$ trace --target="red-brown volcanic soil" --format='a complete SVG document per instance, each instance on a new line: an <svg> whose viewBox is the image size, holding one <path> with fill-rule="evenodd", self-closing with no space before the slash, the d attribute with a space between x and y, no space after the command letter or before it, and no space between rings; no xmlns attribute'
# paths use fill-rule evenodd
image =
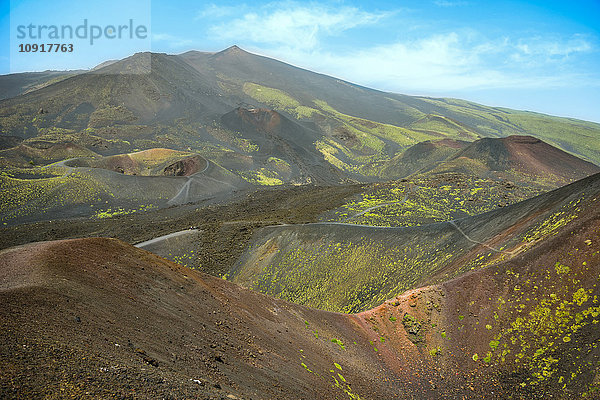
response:
<svg viewBox="0 0 600 400"><path fill-rule="evenodd" d="M578 398L598 381L600 331L594 313L584 311L596 307L600 272L600 210L597 197L579 203L580 215L551 236L506 262L476 270L443 284L407 292L364 314L348 315L314 310L249 291L231 283L180 266L114 239L92 238L42 242L0 251L0 380L0 398L77 397L110 398L313 399ZM552 315L564 299L577 327L565 327L551 317L539 320L540 305L545 305ZM535 364L549 358L553 360L550 377L537 383ZM543 348L553 334L568 335L571 340L554 340L540 360L527 358L538 347ZM483 361L493 339L499 338L499 348L509 350L503 363L497 351L490 361ZM511 329L519 318L537 323L520 330ZM578 288L585 292L585 300L574 295ZM522 364L514 362L523 351ZM555 265L571 266L560 271Z"/></svg>
<svg viewBox="0 0 600 400"><path fill-rule="evenodd" d="M161 148L155 148L133 153L116 155L102 158L91 162L90 166L109 170L127 175L153 175L176 176L189 176L204 169L207 165L207 161L201 156L173 150Z"/></svg>
<svg viewBox="0 0 600 400"><path fill-rule="evenodd" d="M115 239L92 238L33 243L0 251L0 398L137 398L264 399L514 399L595 398L600 388L599 314L600 244L600 195L587 195L557 216L562 219L575 209L577 217L560 225L560 218L539 231L545 234L513 251L513 257L470 272L442 284L411 290L361 314L349 315L314 310L253 292L228 282L176 264Z"/></svg>
<svg viewBox="0 0 600 400"><path fill-rule="evenodd" d="M483 165L493 171L519 172L543 180L554 182L554 186L560 186L596 173L600 172L600 167L583 160L532 136L525 136L516 135L503 138L484 138L476 141L449 160L449 165L462 158L482 161Z"/></svg>
<svg viewBox="0 0 600 400"><path fill-rule="evenodd" d="M199 156L192 156L176 162L165 167L163 171L163 175L168 176L189 176L194 174L200 171L207 166L207 161L203 158Z"/></svg>
<svg viewBox="0 0 600 400"><path fill-rule="evenodd" d="M399 378L385 363L380 354L371 349L364 331L354 317L308 309L254 293L222 280L187 269L114 239L78 239L52 242L45 242L4 250L0 256L3 267L0 273L1 327L0 398L74 397L155 398L331 399L348 397L345 392L358 393L364 399L400 398L424 384L423 379L413 378L413 383L394 383ZM346 349L331 341L338 338ZM429 391L429 383L420 390Z"/></svg>
<svg viewBox="0 0 600 400"><path fill-rule="evenodd" d="M239 108L235 111L243 121L252 125L259 131L272 132L280 126L281 120L280 114L273 110L257 108L259 109L249 109Z"/></svg>
<svg viewBox="0 0 600 400"><path fill-rule="evenodd" d="M594 174L600 171L600 167L588 162L582 160L551 145L531 136L510 136L505 138L500 139L506 147L511 157L513 163L519 169L526 172L533 171L540 175L552 174L569 179L576 179Z"/></svg>

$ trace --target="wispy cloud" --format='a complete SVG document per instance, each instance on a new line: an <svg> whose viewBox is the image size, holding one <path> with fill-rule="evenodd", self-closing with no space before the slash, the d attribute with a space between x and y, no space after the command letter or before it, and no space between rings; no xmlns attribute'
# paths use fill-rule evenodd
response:
<svg viewBox="0 0 600 400"><path fill-rule="evenodd" d="M579 37L563 40L519 39L503 38L489 40L479 35L451 32L444 34L437 34L416 40L401 41L358 50L346 54L311 52L304 53L282 48L278 50L287 58L301 65L357 82L384 89L438 92L464 90L506 88L545 88L595 84L600 86L600 80L587 73L577 72L569 68L559 68L571 64L571 59L595 49L591 42ZM312 65L307 65L306 60L311 60Z"/></svg>
<svg viewBox="0 0 600 400"><path fill-rule="evenodd" d="M549 38L536 37L519 39L514 48L520 55L525 56L537 57L541 56L547 59L564 59L572 55L580 53L586 53L592 50L593 47L589 40L580 35L576 35L565 40L557 38L553 40Z"/></svg>
<svg viewBox="0 0 600 400"><path fill-rule="evenodd" d="M217 5L213 3L203 8L197 15L195 19L220 18L230 16L238 14L246 8L244 4L240 4L236 6L229 6Z"/></svg>
<svg viewBox="0 0 600 400"><path fill-rule="evenodd" d="M362 11L355 7L346 6L337 8L325 5L288 2L281 3L270 3L250 12L246 12L243 16L211 27L209 31L213 35L225 40L249 40L258 44L277 45L295 49L308 50L317 48L323 37L338 35L347 30L361 26L372 25L386 17L386 13L374 13Z"/></svg>

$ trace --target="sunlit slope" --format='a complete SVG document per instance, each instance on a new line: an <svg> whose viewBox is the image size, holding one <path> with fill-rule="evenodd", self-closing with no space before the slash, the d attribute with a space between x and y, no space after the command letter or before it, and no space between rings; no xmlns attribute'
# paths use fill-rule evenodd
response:
<svg viewBox="0 0 600 400"><path fill-rule="evenodd" d="M529 246L554 234L557 229L580 216L580 202L600 193L600 175L597 174L570 185L525 201L479 215L455 221L405 228L382 228L347 224L323 223L298 226L286 225L269 227L257 232L253 241L228 278L247 287L288 300L318 308L348 312L357 312L373 307L386 299L425 284L438 283L482 266L510 258Z"/></svg>
<svg viewBox="0 0 600 400"><path fill-rule="evenodd" d="M600 171L600 167L580 159L531 136L510 136L505 138L483 138L471 143L451 140L427 141L413 146L394 158L391 167L394 171L409 176L402 180L371 185L361 194L349 199L345 205L322 216L322 221L330 221L379 226L412 226L435 222L441 222L478 214L515 203L586 177ZM388 173L386 168L381 172L384 176Z"/></svg>
<svg viewBox="0 0 600 400"><path fill-rule="evenodd" d="M441 284L412 290L360 315L370 328L380 351L384 345L403 355L413 347L403 342L402 328L421 355L430 355L433 368L447 371L449 377L469 371L465 386L474 398L495 398L536 399L550 398L569 399L596 398L600 389L598 378L600 361L599 338L600 305L598 284L600 277L599 197L596 184L590 192L586 191L575 207L566 207L526 234L519 250L496 262L484 265ZM482 381L489 391L484 396L473 393ZM454 371L445 369L454 362L457 366ZM470 262L466 256L463 262Z"/></svg>
<svg viewBox="0 0 600 400"><path fill-rule="evenodd" d="M476 215L525 200L548 191L547 187L536 184L517 185L507 180L477 177L473 174L454 173L415 175L405 179L369 185L363 192L348 199L344 205L321 215L320 220L324 222L336 222L387 227L396 226L416 226L453 220Z"/></svg>
<svg viewBox="0 0 600 400"><path fill-rule="evenodd" d="M550 189L567 184L600 171L600 167L576 157L539 139L529 136L520 136L516 135L503 138L486 138L478 140L469 145L428 172L432 174L452 172L459 172L471 174L480 177L487 177L508 180L524 186L537 186Z"/></svg>
<svg viewBox="0 0 600 400"><path fill-rule="evenodd" d="M341 131L370 133L387 144L394 153L394 146L405 146L429 139L450 137L469 140L478 137L502 137L510 135L532 135L595 162L600 163L600 124L482 105L458 99L438 99L387 93L366 88L324 75L297 68L273 59L254 55L234 46L224 51L210 55L194 52L185 53L180 56L203 73L214 75L224 90L231 96L247 96L248 101L269 105L302 119L309 119L316 123ZM386 126L391 126L383 135ZM403 140L393 138L402 136Z"/></svg>

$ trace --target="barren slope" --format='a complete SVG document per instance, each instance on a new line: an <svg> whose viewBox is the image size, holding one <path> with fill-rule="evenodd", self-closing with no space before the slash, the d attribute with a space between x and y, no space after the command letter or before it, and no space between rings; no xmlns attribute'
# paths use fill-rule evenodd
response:
<svg viewBox="0 0 600 400"><path fill-rule="evenodd" d="M0 294L3 306L0 312L1 398L77 396L135 398L227 398L260 399L403 398L416 390L433 393L425 378L400 382L393 370L369 344L367 334L355 318L344 315L312 310L248 291L226 282L182 267L116 240L102 238L41 243L4 250L0 255L2 261Z"/></svg>

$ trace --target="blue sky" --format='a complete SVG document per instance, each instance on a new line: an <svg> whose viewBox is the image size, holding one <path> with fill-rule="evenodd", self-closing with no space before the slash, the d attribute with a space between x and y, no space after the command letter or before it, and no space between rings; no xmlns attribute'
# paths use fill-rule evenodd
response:
<svg viewBox="0 0 600 400"><path fill-rule="evenodd" d="M86 51L80 45L78 53L58 64L59 57L38 59L28 67L26 62L12 62L13 70L56 68L52 63L65 68L89 68L107 59L120 58L147 47L157 52L180 53L189 50L217 51L235 44L249 51L275 58L305 68L378 89L408 94L462 98L490 105L530 110L600 122L600 1L487 1L465 0L374 1L364 2L335 0L327 2L272 1L136 1L43 2L36 0L2 2L0 25L1 33L0 73L11 73L11 33L10 14L25 16L34 23L76 23L84 17L103 25L133 18L144 23L150 18L150 35L146 41L105 41ZM92 8L88 10L74 6L83 3Z"/></svg>

